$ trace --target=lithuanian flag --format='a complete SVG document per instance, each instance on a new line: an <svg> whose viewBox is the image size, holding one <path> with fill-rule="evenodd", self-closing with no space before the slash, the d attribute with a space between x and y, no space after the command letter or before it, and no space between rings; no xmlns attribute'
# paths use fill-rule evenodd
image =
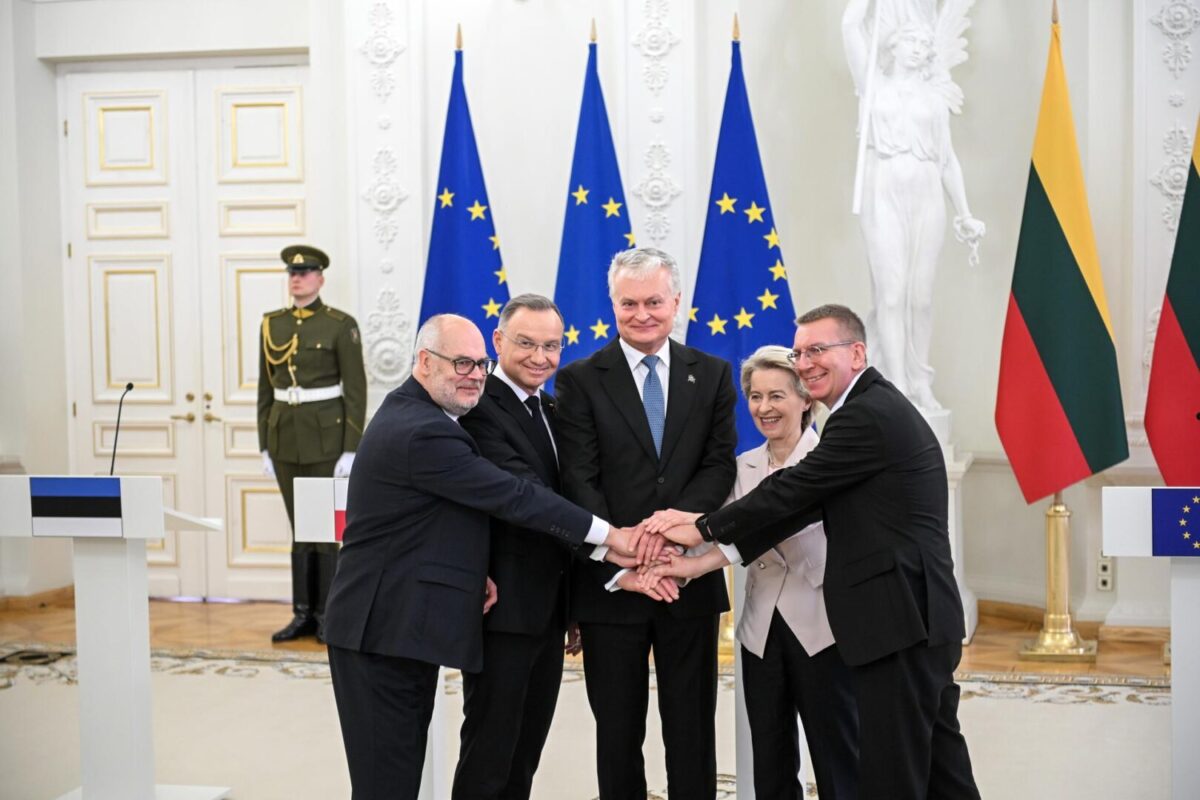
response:
<svg viewBox="0 0 1200 800"><path fill-rule="evenodd" d="M1051 42L1004 333L995 419L1000 437L1026 501L1030 503L1128 458L1113 331L1089 214L1062 59L1059 24L1053 24Z"/></svg>
<svg viewBox="0 0 1200 800"><path fill-rule="evenodd" d="M1178 226L1175 247L1156 336L1145 415L1145 426L1150 445L1165 482L1169 485L1200 486L1200 126L1199 122Z"/></svg>

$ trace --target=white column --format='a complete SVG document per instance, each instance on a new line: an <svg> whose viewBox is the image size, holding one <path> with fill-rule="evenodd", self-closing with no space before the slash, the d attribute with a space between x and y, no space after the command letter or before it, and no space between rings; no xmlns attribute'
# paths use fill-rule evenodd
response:
<svg viewBox="0 0 1200 800"><path fill-rule="evenodd" d="M1200 759L1193 757L1196 742L1200 740L1200 671L1196 670L1200 661L1200 558L1171 558L1171 574L1172 716L1172 800L1190 800L1200 795Z"/></svg>

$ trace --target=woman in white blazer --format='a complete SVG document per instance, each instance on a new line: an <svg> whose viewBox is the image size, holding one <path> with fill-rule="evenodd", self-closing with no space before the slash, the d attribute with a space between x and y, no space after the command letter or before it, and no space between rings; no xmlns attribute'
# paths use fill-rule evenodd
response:
<svg viewBox="0 0 1200 800"><path fill-rule="evenodd" d="M828 622L822 589L826 549L824 527L819 521L804 528L747 564L745 596L736 636L742 648L743 685L753 751L755 793L758 798L804 798L804 787L798 776L801 764L795 714L801 715L821 800L857 797L858 723L850 673L838 654ZM787 347L764 346L743 362L740 381L755 423L767 442L738 456L736 481L727 503L746 495L773 471L794 465L818 444L818 436L812 423L812 401L789 361ZM706 545L652 572L688 579L742 559L734 547ZM651 533L694 521L698 514L668 510L659 512L646 524Z"/></svg>

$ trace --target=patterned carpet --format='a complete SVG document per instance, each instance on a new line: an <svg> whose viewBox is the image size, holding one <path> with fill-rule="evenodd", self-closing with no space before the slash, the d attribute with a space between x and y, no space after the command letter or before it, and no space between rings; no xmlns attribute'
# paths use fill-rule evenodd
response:
<svg viewBox="0 0 1200 800"><path fill-rule="evenodd" d="M327 666L321 654L210 653L155 650L152 667L158 781L166 783L229 785L238 800L348 797L349 790ZM961 717L984 798L1166 798L1169 793L1170 685L1162 678L1014 675L1010 673L963 673ZM0 646L0 767L6 800L44 800L72 789L78 782L78 731L75 661L70 653L49 663L32 663L47 647ZM593 731L580 671L565 672L559 709L534 789L537 800L584 800L597 796L592 762ZM732 726L733 676L724 674L719 691L719 798L735 798ZM650 713L645 750L651 798L667 798L656 714ZM447 705L446 745L451 766L457 754L457 720L461 718L461 675L449 672L445 686ZM13 664L2 659L22 648L35 654Z"/></svg>

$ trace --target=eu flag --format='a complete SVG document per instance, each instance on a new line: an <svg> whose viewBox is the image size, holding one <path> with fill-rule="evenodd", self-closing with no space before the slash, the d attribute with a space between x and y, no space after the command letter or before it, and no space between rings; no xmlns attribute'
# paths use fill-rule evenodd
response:
<svg viewBox="0 0 1200 800"><path fill-rule="evenodd" d="M501 308L509 300L509 293L473 130L463 80L463 54L460 48L456 52L434 209L430 246L419 322L439 313L455 313L470 319L480 328L489 347Z"/></svg>
<svg viewBox="0 0 1200 800"><path fill-rule="evenodd" d="M745 85L739 41L732 42L732 63L717 147L711 192L687 335L687 344L731 361L737 376L740 362L764 344L790 345L794 336L794 313L786 272L771 209ZM763 442L745 403L738 403L739 451Z"/></svg>
<svg viewBox="0 0 1200 800"><path fill-rule="evenodd" d="M1200 556L1200 487L1184 488L1155 488L1151 490L1152 518L1152 555L1157 556Z"/></svg>
<svg viewBox="0 0 1200 800"><path fill-rule="evenodd" d="M569 187L557 275L555 300L564 317L565 343L561 363L587 356L616 337L612 306L607 289L607 270L614 254L634 246L634 241L597 67L597 45L593 41L590 46Z"/></svg>

